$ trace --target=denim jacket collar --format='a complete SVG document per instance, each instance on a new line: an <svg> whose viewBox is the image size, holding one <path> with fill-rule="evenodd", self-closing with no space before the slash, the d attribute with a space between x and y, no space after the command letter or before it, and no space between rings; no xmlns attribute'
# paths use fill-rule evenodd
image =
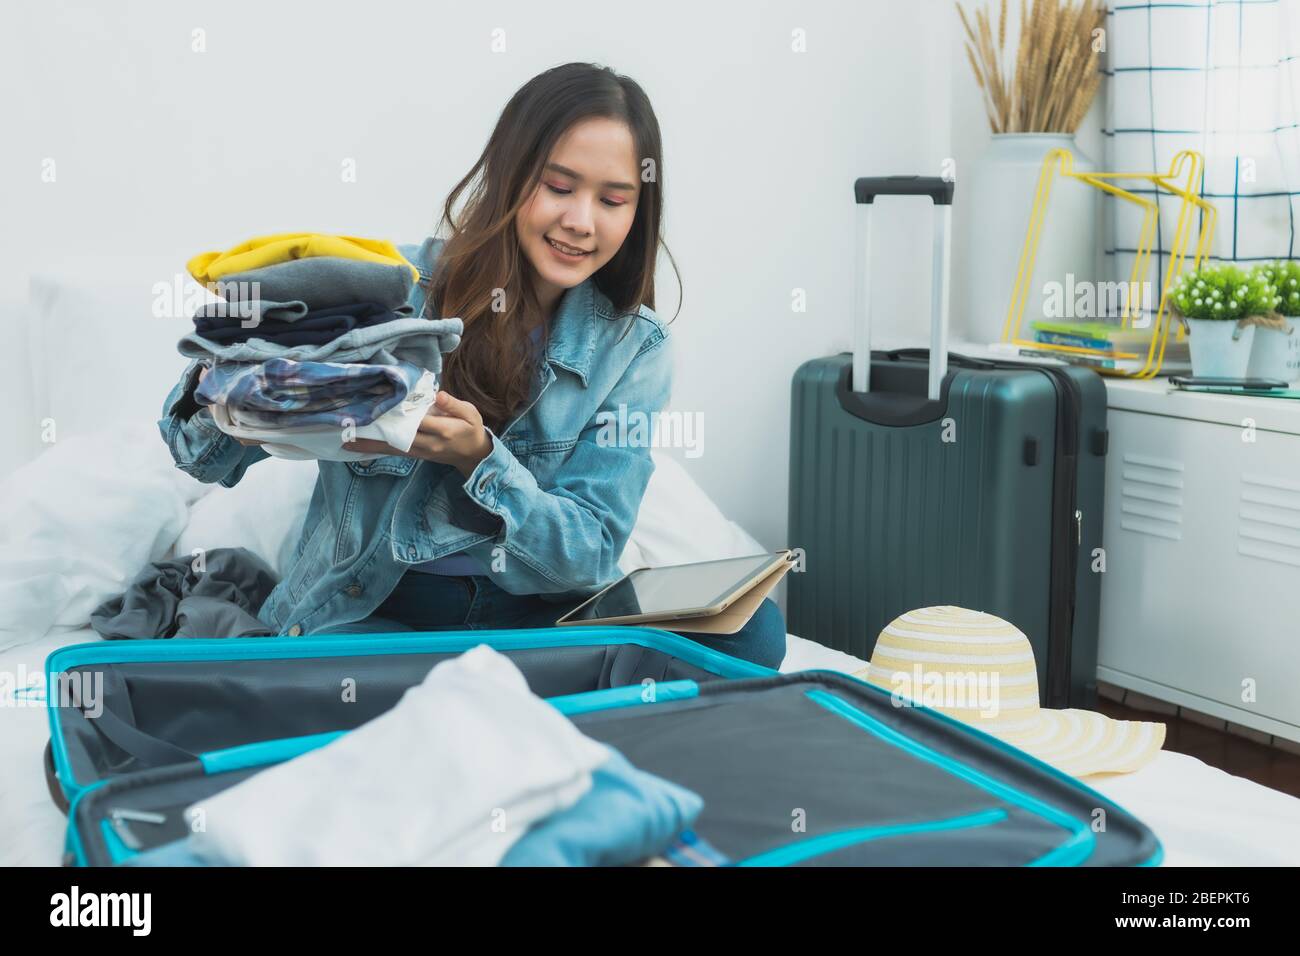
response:
<svg viewBox="0 0 1300 956"><path fill-rule="evenodd" d="M593 278L589 277L580 284L564 291L550 324L546 361L564 368L578 375L584 387L588 386L588 375L596 343L596 325L598 314L597 292Z"/></svg>

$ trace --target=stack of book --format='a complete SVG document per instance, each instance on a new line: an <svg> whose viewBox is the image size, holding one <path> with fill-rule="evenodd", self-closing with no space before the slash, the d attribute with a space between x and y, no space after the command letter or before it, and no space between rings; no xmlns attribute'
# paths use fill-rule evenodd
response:
<svg viewBox="0 0 1300 956"><path fill-rule="evenodd" d="M1022 354L1035 357L1046 355L1070 363L1099 369L1130 373L1142 370L1146 364L1152 336L1151 329L1124 328L1114 323L1098 321L1063 321L1039 320L1032 323L1036 341L1042 347L1021 349ZM1176 341L1176 330L1171 328L1166 342L1161 374L1178 374L1190 370L1190 354L1187 338ZM1157 341L1155 357L1159 358L1159 345ZM1069 349L1086 349L1091 351L1079 352Z"/></svg>

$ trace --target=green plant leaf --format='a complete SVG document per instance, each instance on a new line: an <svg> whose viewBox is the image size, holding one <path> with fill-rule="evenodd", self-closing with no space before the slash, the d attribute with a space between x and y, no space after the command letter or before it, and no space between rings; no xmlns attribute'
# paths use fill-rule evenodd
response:
<svg viewBox="0 0 1300 956"><path fill-rule="evenodd" d="M1234 321L1249 315L1265 315L1281 307L1282 300L1275 281L1282 264L1275 263L1256 267L1247 272L1232 264L1204 267L1194 272L1184 273L1174 285L1172 298L1179 311L1188 318ZM1296 308L1300 310L1300 294L1295 300ZM1300 293L1300 281L1295 290ZM1300 271L1295 276L1300 280Z"/></svg>

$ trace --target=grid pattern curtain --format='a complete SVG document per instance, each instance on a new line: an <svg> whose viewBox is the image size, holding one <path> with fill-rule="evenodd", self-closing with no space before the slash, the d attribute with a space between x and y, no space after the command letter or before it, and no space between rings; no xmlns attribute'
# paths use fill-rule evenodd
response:
<svg viewBox="0 0 1300 956"><path fill-rule="evenodd" d="M1190 147L1206 156L1202 196L1217 207L1218 218L1212 252L1215 260L1249 263L1296 256L1297 201L1300 183L1300 0L1215 0L1139 3L1117 0L1108 12L1105 69L1108 78L1105 170L1126 172L1167 171L1174 154ZM1142 214L1133 204L1106 198L1106 267L1112 279L1128 278ZM1161 227L1151 271L1157 298L1163 283L1180 200L1167 195L1159 200Z"/></svg>

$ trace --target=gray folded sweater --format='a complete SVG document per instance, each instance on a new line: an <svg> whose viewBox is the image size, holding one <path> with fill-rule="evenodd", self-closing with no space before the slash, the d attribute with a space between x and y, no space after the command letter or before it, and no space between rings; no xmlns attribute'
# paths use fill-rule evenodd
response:
<svg viewBox="0 0 1300 956"><path fill-rule="evenodd" d="M219 283L258 283L257 295L260 299L283 302L302 301L308 310L331 308L358 302L377 302L394 311L408 315L414 310L407 305L414 282L411 270L407 265L375 263L341 257L324 256L297 259L223 276Z"/></svg>

